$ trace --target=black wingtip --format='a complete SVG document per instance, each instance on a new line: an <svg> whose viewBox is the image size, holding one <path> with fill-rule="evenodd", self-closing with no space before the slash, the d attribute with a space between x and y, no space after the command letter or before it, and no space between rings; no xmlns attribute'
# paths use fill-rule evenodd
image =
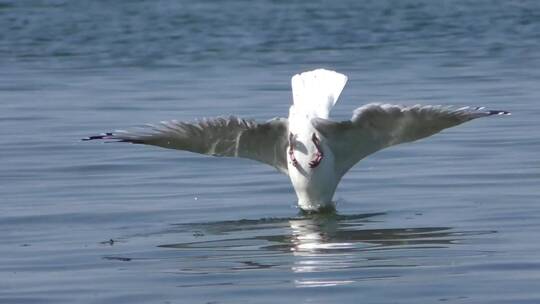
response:
<svg viewBox="0 0 540 304"><path fill-rule="evenodd" d="M488 115L511 115L511 112L507 111L503 111L491 110L493 111L488 111Z"/></svg>
<svg viewBox="0 0 540 304"><path fill-rule="evenodd" d="M497 110L487 110L486 107L474 107L473 110L474 111L482 112L488 115L488 116L495 115L511 115L511 112L507 111Z"/></svg>
<svg viewBox="0 0 540 304"><path fill-rule="evenodd" d="M111 132L107 133L104 133L99 135L86 137L81 139L83 141L97 140L106 139L112 139L113 133L109 133Z"/></svg>

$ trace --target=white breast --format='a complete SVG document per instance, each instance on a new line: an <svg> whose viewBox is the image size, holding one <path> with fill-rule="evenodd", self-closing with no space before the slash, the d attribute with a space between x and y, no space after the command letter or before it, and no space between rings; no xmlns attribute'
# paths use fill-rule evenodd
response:
<svg viewBox="0 0 540 304"><path fill-rule="evenodd" d="M289 153L287 153L288 161L288 171L292 183L299 200L298 203L303 210L316 210L326 207L333 206L332 198L339 181L334 169L334 156L331 150L326 143L325 138L314 129L310 122L310 118L306 116L295 115L292 110L289 117L289 130L294 136L294 155L299 165L294 166L290 158ZM315 156L317 149L312 140L313 132L321 140L321 146L324 156L320 164L314 168L310 168L309 163Z"/></svg>

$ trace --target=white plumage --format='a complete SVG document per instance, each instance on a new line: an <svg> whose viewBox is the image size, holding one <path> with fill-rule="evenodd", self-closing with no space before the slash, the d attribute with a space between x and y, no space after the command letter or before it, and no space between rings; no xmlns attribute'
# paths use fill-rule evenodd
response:
<svg viewBox="0 0 540 304"><path fill-rule="evenodd" d="M322 69L302 73L293 76L291 80L294 108L299 112L315 117L328 118L330 111L337 101L347 81L347 77L339 73Z"/></svg>
<svg viewBox="0 0 540 304"><path fill-rule="evenodd" d="M361 159L379 150L390 146L423 138L476 118L493 115L511 115L505 111L488 111L483 108L464 107L456 109L440 106L407 106L373 103L365 105L355 110L351 120L339 122L328 120L330 111L337 101L347 81L347 77L339 73L322 69L317 69L292 76L291 82L294 102L289 111L289 118L276 118L264 123L260 123L235 117L207 119L194 123L172 121L148 126L145 130L131 132L120 131L88 137L83 140L108 139L139 144L145 144L217 156L241 157L256 160L270 165L289 176L297 195L300 208L307 211L314 211L334 206L332 199L336 188L343 175Z"/></svg>

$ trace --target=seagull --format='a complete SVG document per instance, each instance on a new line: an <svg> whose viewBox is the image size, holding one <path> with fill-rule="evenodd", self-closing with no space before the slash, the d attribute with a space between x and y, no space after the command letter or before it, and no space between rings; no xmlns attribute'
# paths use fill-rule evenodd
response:
<svg viewBox="0 0 540 304"><path fill-rule="evenodd" d="M357 108L349 121L330 121L329 116L348 80L347 76L337 72L323 69L317 69L294 75L291 79L293 103L289 110L289 118L275 118L262 123L233 116L199 120L195 122L163 121L157 124L148 124L142 129L130 131L121 130L88 137L82 140L105 140L150 145L216 156L247 158L270 165L289 177L297 195L299 208L307 213L336 208L332 198L341 179L353 166L366 157L382 149L402 143L410 142L433 135L443 130L477 118L498 115L510 115L510 112L487 110L483 107L459 107L432 105L416 105L408 106L380 103L370 103Z"/></svg>

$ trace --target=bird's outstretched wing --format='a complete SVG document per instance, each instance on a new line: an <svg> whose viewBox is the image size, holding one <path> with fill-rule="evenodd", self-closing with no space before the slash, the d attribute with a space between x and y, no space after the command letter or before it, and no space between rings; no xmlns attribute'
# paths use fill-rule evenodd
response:
<svg viewBox="0 0 540 304"><path fill-rule="evenodd" d="M337 173L343 175L360 160L381 149L397 144L414 141L437 133L444 129L461 124L476 118L494 115L511 115L505 111L489 111L482 107L468 107L456 108L440 106L421 105L407 106L372 103L356 109L351 120L339 122L318 118L313 119L312 123L317 130L326 137L335 156Z"/></svg>
<svg viewBox="0 0 540 304"><path fill-rule="evenodd" d="M166 148L184 150L209 155L247 158L268 164L276 168L283 173L288 174L286 156L288 124L287 118L276 118L264 123L258 123L253 120L246 120L232 116L227 118L206 119L193 123L173 121L165 121L158 124L147 125L143 129L130 132L126 131L117 131L89 137L82 140L96 140L100 139L159 146Z"/></svg>

